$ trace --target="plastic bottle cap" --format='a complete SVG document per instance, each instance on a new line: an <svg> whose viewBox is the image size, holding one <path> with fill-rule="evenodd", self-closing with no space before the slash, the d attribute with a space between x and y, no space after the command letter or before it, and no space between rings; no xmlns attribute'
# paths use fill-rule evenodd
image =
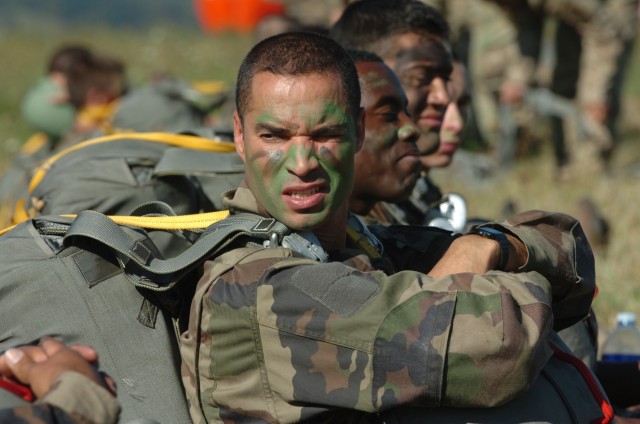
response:
<svg viewBox="0 0 640 424"><path fill-rule="evenodd" d="M636 314L631 312L621 312L616 315L616 317L618 325L627 326L632 326L636 325L637 319Z"/></svg>

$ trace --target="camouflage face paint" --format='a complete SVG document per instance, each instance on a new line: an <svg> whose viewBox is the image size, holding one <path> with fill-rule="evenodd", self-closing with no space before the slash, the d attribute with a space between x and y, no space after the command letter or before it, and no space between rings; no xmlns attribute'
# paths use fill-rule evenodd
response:
<svg viewBox="0 0 640 424"><path fill-rule="evenodd" d="M405 124L400 128L398 130L398 138L405 138L409 136L416 131L416 129L414 125L409 124Z"/></svg>
<svg viewBox="0 0 640 424"><path fill-rule="evenodd" d="M251 101L246 113L243 131L247 182L258 201L273 217L296 229L315 229L329 223L339 209L344 209L346 214L346 201L353 184L353 157L355 153L356 135L355 118L348 113L349 109L341 84L333 76L319 75L284 77L265 73L257 75L265 78L254 79Z"/></svg>
<svg viewBox="0 0 640 424"><path fill-rule="evenodd" d="M407 100L397 78L391 69L382 62L362 62L356 63L362 86L363 102L365 109L365 138L363 146L356 156L355 174L356 178L354 191L349 204L356 213L366 214L377 201L397 201L409 194L418 176L419 166L416 144L418 130L406 113Z"/></svg>
<svg viewBox="0 0 640 424"><path fill-rule="evenodd" d="M389 84L389 80L381 75L379 72L368 72L362 76L361 79L364 84L368 90L374 90L378 89L383 88Z"/></svg>
<svg viewBox="0 0 640 424"><path fill-rule="evenodd" d="M278 151L271 152L269 155L269 165L272 166L277 166L278 163L282 160L285 155L283 151L281 150L276 150Z"/></svg>
<svg viewBox="0 0 640 424"><path fill-rule="evenodd" d="M398 76L409 100L408 111L422 133L418 145L422 155L430 154L437 150L439 142L439 134L446 106L449 102L449 95L446 88L446 84L452 69L451 55L446 45L440 40L431 37L415 34L400 48L395 50L389 60Z"/></svg>
<svg viewBox="0 0 640 424"><path fill-rule="evenodd" d="M378 152L386 147L393 145L397 140L397 126L392 124L381 126L379 126L367 134L367 141L363 147L365 150L372 152Z"/></svg>

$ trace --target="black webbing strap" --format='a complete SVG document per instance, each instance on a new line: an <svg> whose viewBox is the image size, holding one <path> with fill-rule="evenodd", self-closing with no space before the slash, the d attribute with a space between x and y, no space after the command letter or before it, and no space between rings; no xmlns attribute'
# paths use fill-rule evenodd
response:
<svg viewBox="0 0 640 424"><path fill-rule="evenodd" d="M244 213L233 215L215 223L205 230L195 243L173 258L163 259L157 258L140 240L129 234L121 227L105 215L94 211L82 211L75 219L64 236L64 245L69 246L84 246L87 242L97 243L107 248L116 254L126 268L133 263L136 271L144 271L144 279L153 281L155 276L159 277L158 281L174 280L185 274L203 259L210 257L239 237L246 236L263 240L268 240L276 236L280 240L291 231L283 224L273 219L268 219L254 214ZM156 287L160 290L170 287Z"/></svg>

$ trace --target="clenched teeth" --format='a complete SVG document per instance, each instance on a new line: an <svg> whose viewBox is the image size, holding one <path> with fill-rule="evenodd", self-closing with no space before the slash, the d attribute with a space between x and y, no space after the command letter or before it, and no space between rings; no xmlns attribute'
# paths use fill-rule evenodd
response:
<svg viewBox="0 0 640 424"><path fill-rule="evenodd" d="M316 188L314 189L302 192L290 192L289 195L294 198L304 198L315 194L319 192L319 189Z"/></svg>

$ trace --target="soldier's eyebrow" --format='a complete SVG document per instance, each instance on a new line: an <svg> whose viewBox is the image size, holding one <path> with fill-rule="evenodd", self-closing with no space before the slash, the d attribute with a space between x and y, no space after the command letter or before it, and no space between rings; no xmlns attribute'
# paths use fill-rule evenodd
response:
<svg viewBox="0 0 640 424"><path fill-rule="evenodd" d="M437 75L441 77L446 76L446 79L449 79L452 71L452 66L449 64L445 64L422 61L418 62L409 63L401 72L421 71L425 71L427 73Z"/></svg>
<svg viewBox="0 0 640 424"><path fill-rule="evenodd" d="M404 109L407 103L406 100L398 98L397 96L387 95L380 98L371 108L378 108L383 106L387 106L395 107L400 109Z"/></svg>
<svg viewBox="0 0 640 424"><path fill-rule="evenodd" d="M313 129L310 135L314 137L321 137L334 135L339 134L346 134L349 130L349 125L345 122L346 123L334 124L328 125Z"/></svg>
<svg viewBox="0 0 640 424"><path fill-rule="evenodd" d="M284 135L292 133L290 129L263 122L255 124L255 132L268 132L277 135Z"/></svg>

